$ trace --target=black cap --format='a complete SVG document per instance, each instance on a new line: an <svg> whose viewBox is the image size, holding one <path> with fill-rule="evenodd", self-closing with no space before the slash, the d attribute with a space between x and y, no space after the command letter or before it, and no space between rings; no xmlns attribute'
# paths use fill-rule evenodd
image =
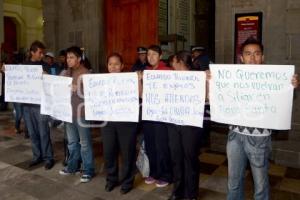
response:
<svg viewBox="0 0 300 200"><path fill-rule="evenodd" d="M147 48L143 47L138 47L137 49L137 53L140 54L147 53Z"/></svg>

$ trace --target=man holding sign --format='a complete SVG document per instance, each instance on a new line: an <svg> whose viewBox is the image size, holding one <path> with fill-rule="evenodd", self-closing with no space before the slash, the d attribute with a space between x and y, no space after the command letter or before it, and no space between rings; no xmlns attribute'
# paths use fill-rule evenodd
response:
<svg viewBox="0 0 300 200"><path fill-rule="evenodd" d="M254 182L255 189L254 194L254 199L258 200L269 199L269 189L268 168L269 166L268 159L271 152L271 129L251 127L232 125L228 135L227 147L228 167L228 191L227 200L244 199L244 182L247 160L249 160ZM254 64L258 65L264 63L263 46L258 40L249 37L242 46L242 53L241 60L243 64ZM297 87L299 83L297 75L294 75L292 79L292 86ZM244 108L238 108L237 103L237 101L232 107L242 110ZM215 100L213 96L210 97L212 103ZM253 105L249 105L248 111L251 110ZM248 82L244 81L240 84L248 84ZM215 117L212 111L212 120ZM256 96L256 101L259 101ZM223 107L228 106L223 104ZM236 99L230 98L233 100L238 100ZM240 89L243 86L239 86ZM247 96L243 96L245 99ZM261 103L260 101L255 103Z"/></svg>
<svg viewBox="0 0 300 200"><path fill-rule="evenodd" d="M33 155L33 159L29 165L31 167L36 165L44 161L45 161L45 170L51 169L54 165L53 153L50 135L50 129L48 123L48 116L40 114L40 105L32 104L24 104L24 117L26 125L27 126L31 141ZM30 49L30 60L24 64L31 65L43 65L42 59L44 55L45 45L39 41L32 42Z"/></svg>

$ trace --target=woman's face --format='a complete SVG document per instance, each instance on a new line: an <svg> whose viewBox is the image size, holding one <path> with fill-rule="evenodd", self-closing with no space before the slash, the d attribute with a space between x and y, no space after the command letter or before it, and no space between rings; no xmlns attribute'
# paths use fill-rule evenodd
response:
<svg viewBox="0 0 300 200"><path fill-rule="evenodd" d="M149 64L153 67L158 66L160 61L160 57L159 53L150 49L147 51L147 57Z"/></svg>
<svg viewBox="0 0 300 200"><path fill-rule="evenodd" d="M177 59L176 55L173 59L172 65L175 70L187 70L187 68L184 64L183 61Z"/></svg>
<svg viewBox="0 0 300 200"><path fill-rule="evenodd" d="M122 71L123 69L123 65L120 60L117 56L113 56L109 58L108 61L107 68L108 66L108 72L111 73L118 73Z"/></svg>
<svg viewBox="0 0 300 200"><path fill-rule="evenodd" d="M70 52L71 53L67 53L67 64L69 68L76 68L80 66L80 64L81 58L76 56L74 53Z"/></svg>

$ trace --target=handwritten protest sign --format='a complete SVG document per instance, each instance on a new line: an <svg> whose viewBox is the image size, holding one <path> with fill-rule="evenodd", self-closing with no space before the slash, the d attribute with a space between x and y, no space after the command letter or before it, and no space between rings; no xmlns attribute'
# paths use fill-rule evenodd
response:
<svg viewBox="0 0 300 200"><path fill-rule="evenodd" d="M215 64L210 66L211 74L212 78L210 82L210 98L211 120L222 123L261 128L276 129L281 130L290 129L291 125L291 118L293 95L293 88L291 84L291 80L294 73L294 66L286 65L219 65Z"/></svg>
<svg viewBox="0 0 300 200"><path fill-rule="evenodd" d="M42 79L42 66L38 65L5 65L5 102L14 102L34 104L41 104Z"/></svg>
<svg viewBox="0 0 300 200"><path fill-rule="evenodd" d="M72 123L72 117L71 94L71 90L72 78L68 77L57 76L49 75L43 75L43 87L41 99L41 114L49 115L55 118L63 121Z"/></svg>
<svg viewBox="0 0 300 200"><path fill-rule="evenodd" d="M86 120L116 121L131 122L138 122L139 107L138 94L138 78L136 73L113 73L109 74L91 74L83 76L83 82L85 105L85 114Z"/></svg>
<svg viewBox="0 0 300 200"><path fill-rule="evenodd" d="M171 123L179 125L189 125L198 127L202 127L203 121L205 98L205 72L176 71L145 70L143 78L143 99L142 116L143 120L159 121Z"/></svg>

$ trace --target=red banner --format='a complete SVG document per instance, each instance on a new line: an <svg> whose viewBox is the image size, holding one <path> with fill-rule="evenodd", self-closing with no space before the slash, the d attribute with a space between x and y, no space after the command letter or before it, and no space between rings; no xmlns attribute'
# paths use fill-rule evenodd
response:
<svg viewBox="0 0 300 200"><path fill-rule="evenodd" d="M261 25L262 17L262 13L256 13L254 14L237 14L235 18L235 55L234 62L237 63L242 63L240 62L241 50L241 46L245 40L246 40L250 37L256 38L257 40L261 41L261 32L262 23Z"/></svg>

